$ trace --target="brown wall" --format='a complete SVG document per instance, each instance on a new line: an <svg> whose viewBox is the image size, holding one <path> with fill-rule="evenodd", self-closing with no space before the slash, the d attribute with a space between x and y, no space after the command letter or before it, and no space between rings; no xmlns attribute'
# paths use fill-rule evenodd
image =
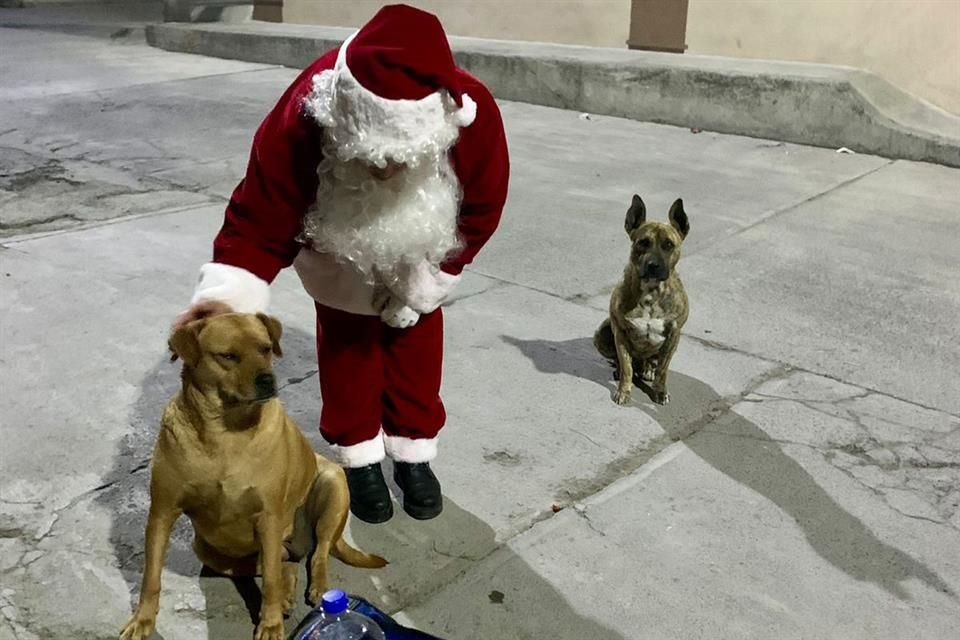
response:
<svg viewBox="0 0 960 640"><path fill-rule="evenodd" d="M685 38L688 53L828 63L854 66L874 71L901 88L949 111L960 114L960 0L406 0L438 15L451 35L549 42L623 48L631 37L631 9L633 5L633 45L679 44L684 40L677 33L663 35L664 30L676 29L678 22L667 15L682 4L688 4ZM389 0L283 0L283 21L341 26L360 26Z"/></svg>
<svg viewBox="0 0 960 640"><path fill-rule="evenodd" d="M827 63L859 67L874 71L894 84L947 110L960 114L960 0L689 0L687 39L689 53Z"/></svg>
<svg viewBox="0 0 960 640"><path fill-rule="evenodd" d="M448 34L483 38L536 41L624 48L628 37L631 0L406 0L407 4L415 5L440 17ZM359 26L367 20L383 5L394 3L398 0L284 0L284 22L320 24L331 26Z"/></svg>

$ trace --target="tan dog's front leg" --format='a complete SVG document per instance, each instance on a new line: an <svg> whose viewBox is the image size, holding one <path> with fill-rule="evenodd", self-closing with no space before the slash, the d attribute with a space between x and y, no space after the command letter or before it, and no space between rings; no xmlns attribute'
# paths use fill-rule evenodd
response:
<svg viewBox="0 0 960 640"><path fill-rule="evenodd" d="M624 405L628 403L631 397L633 385L633 359L629 351L626 338L623 333L615 323L612 323L613 334L619 369L619 374L618 387L615 396L615 402L619 405Z"/></svg>
<svg viewBox="0 0 960 640"><path fill-rule="evenodd" d="M260 558L262 570L262 587L263 597L260 614L260 621L255 634L255 640L283 640L284 630L283 612L286 591L282 565L283 561L283 536L281 518L265 512L259 518L257 524L257 533L260 543Z"/></svg>
<svg viewBox="0 0 960 640"><path fill-rule="evenodd" d="M160 597L162 568L168 543L173 526L181 514L180 509L166 505L161 505L152 501L148 517L145 538L145 564L138 608L120 634L121 640L146 640L155 630Z"/></svg>
<svg viewBox="0 0 960 640"><path fill-rule="evenodd" d="M651 400L657 404L664 405L669 403L670 398L667 388L667 379L670 363L675 352L679 342L680 332L676 330L670 332L661 350L661 354L658 358L653 382L651 390Z"/></svg>

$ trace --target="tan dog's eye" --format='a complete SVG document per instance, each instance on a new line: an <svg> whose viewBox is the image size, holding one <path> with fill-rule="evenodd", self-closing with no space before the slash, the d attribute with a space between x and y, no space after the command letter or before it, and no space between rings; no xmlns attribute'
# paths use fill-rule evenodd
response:
<svg viewBox="0 0 960 640"><path fill-rule="evenodd" d="M648 250L652 244L648 238L642 238L636 242L636 247L641 250Z"/></svg>
<svg viewBox="0 0 960 640"><path fill-rule="evenodd" d="M272 346L264 346L259 348L259 353L262 355L266 356L270 354L272 350Z"/></svg>
<svg viewBox="0 0 960 640"><path fill-rule="evenodd" d="M665 251L671 251L675 248L675 244L671 241L667 240L669 241L665 241L662 245L662 249Z"/></svg>
<svg viewBox="0 0 960 640"><path fill-rule="evenodd" d="M235 362L239 360L239 356L235 353L228 352L224 353L220 353L216 354L216 357L225 361L231 362Z"/></svg>

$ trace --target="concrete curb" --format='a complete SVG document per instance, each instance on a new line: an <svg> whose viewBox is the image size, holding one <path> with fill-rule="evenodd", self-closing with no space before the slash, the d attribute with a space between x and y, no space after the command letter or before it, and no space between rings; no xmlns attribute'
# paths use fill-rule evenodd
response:
<svg viewBox="0 0 960 640"><path fill-rule="evenodd" d="M960 119L904 92L872 73L848 67L694 56L510 41L450 38L457 62L486 83L498 98L598 114L830 148L846 147L859 152L960 167ZM148 43L167 50L303 68L323 52L340 44L351 29L252 22L244 24L164 24L147 27Z"/></svg>

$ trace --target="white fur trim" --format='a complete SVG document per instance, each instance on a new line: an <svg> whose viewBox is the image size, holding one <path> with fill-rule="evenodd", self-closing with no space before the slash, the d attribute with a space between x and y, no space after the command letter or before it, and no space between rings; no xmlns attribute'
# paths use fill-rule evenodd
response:
<svg viewBox="0 0 960 640"><path fill-rule="evenodd" d="M397 283L392 287L397 295L404 300L409 307L422 314L431 313L441 306L460 280L461 276L445 273L438 267L425 260L412 267L405 268Z"/></svg>
<svg viewBox="0 0 960 640"><path fill-rule="evenodd" d="M346 446L341 446L333 445L332 449L343 467L354 468L361 467L380 462L385 458L385 449L383 437L383 432L381 431L372 439L352 445Z"/></svg>
<svg viewBox="0 0 960 640"><path fill-rule="evenodd" d="M223 302L239 313L254 313L266 311L270 300L269 284L247 270L230 265L217 263L207 263L201 267L198 283L190 304L206 301L214 301Z"/></svg>
<svg viewBox="0 0 960 640"><path fill-rule="evenodd" d="M374 286L365 279L364 275L347 262L340 262L332 255L303 248L296 258L293 265L305 290L319 303L325 306L352 314L374 316L379 315L373 307Z"/></svg>
<svg viewBox="0 0 960 640"><path fill-rule="evenodd" d="M469 95L463 94L461 98L463 105L455 114L455 121L458 126L462 128L470 126L475 120L477 113L477 104Z"/></svg>
<svg viewBox="0 0 960 640"><path fill-rule="evenodd" d="M438 438L413 439L400 436L384 435L385 452L393 460L402 462L413 463L430 462L436 458L438 447Z"/></svg>
<svg viewBox="0 0 960 640"><path fill-rule="evenodd" d="M313 76L313 90L304 98L307 110L325 130L325 135L341 160L359 159L381 166L388 160L414 165L421 156L434 156L449 149L459 136L459 128L468 126L475 120L477 107L475 101L465 94L461 97L463 106L459 107L446 90L438 91L419 100L394 100L383 98L364 87L353 75L346 63L346 51L356 33L352 34L341 46L334 68Z"/></svg>

